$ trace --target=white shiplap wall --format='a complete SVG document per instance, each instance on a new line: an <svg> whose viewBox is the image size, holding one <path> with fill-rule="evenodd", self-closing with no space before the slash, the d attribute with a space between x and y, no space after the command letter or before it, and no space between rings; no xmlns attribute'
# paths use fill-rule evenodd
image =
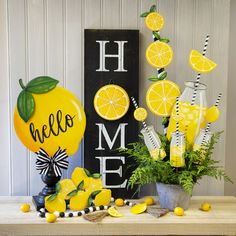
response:
<svg viewBox="0 0 236 236"><path fill-rule="evenodd" d="M166 23L162 33L171 39L171 45L175 53L174 61L168 68L169 78L183 86L184 81L193 79L196 75L188 65L188 56L192 47L202 51L205 34L210 33L211 39L208 51L208 55L220 64L217 69L209 75L203 76L202 81L209 85L208 98L209 105L213 103L219 91L223 92L225 97L227 92L227 73L229 21L230 0L95 0L0 0L0 118L0 146L1 150L0 175L2 182L0 190L0 195L31 195L36 193L41 189L42 185L39 175L34 168L35 156L23 147L15 134L12 122L13 111L20 88L17 80L21 78L26 82L39 75L46 74L60 80L60 84L70 90L83 102L83 60L84 42L83 37L85 28L110 29L140 29L140 89L140 97L141 105L145 106L145 93L150 84L146 78L156 72L144 60L145 48L152 40L151 33L145 26L143 20L139 17L140 13L147 10L153 4L157 4L158 8L165 18ZM205 178L195 190L195 194L208 194L217 195L224 194L224 182L219 183ZM220 120L217 124L217 128L226 130L226 113L227 107L226 100L223 96L221 108L222 114ZM81 165L82 147L77 154L70 159L70 169L63 175L68 177L75 166ZM216 158L222 160L222 166L225 162L225 133L215 154ZM160 119L150 115L148 120L160 128Z"/></svg>

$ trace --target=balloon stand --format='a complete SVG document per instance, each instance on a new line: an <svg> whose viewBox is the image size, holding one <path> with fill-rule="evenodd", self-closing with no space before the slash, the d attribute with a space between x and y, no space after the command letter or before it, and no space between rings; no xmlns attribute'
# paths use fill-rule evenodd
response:
<svg viewBox="0 0 236 236"><path fill-rule="evenodd" d="M44 200L46 196L53 194L56 192L56 185L59 180L60 180L61 176L56 176L55 174L52 166L50 166L49 170L46 175L41 174L42 181L46 184L45 186L37 196L33 196L32 199L37 211L42 208L44 207Z"/></svg>

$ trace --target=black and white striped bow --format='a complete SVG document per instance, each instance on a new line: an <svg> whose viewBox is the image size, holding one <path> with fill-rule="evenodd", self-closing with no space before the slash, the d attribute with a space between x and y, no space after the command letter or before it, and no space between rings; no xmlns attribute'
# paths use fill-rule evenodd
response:
<svg viewBox="0 0 236 236"><path fill-rule="evenodd" d="M36 151L37 156L36 163L36 169L40 171L40 174L42 174L46 175L48 172L51 166L52 166L53 169L55 174L57 177L62 175L61 168L63 169L67 169L69 164L68 160L65 160L69 157L68 156L65 149L63 151L59 146L59 148L52 158L50 157L44 149L40 148L40 149L37 153Z"/></svg>

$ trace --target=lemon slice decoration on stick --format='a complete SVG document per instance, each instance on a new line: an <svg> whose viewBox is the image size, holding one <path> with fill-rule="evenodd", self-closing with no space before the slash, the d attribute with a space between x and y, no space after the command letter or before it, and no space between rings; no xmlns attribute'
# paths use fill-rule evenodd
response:
<svg viewBox="0 0 236 236"><path fill-rule="evenodd" d="M150 110L150 111L159 116L165 117L170 116L174 103L175 105L176 97L180 95L180 90L178 86L174 83L168 80L162 80L164 81L160 81L156 82L150 86L147 92L146 97L146 101L147 105Z"/></svg>
<svg viewBox="0 0 236 236"><path fill-rule="evenodd" d="M103 118L107 120L117 120L123 117L127 112L128 111L130 102L129 101L129 97L126 91L121 87L117 85L111 84L109 85L103 86L103 87L99 89L95 95L94 100L94 107L98 115Z"/></svg>
<svg viewBox="0 0 236 236"><path fill-rule="evenodd" d="M199 52L196 50L192 50L189 57L189 62L192 68L196 71L200 73L208 73L212 71L217 65L217 64L212 61L204 56Z"/></svg>
<svg viewBox="0 0 236 236"><path fill-rule="evenodd" d="M173 51L171 47L166 43L158 41L154 41L156 42L151 43L146 50L146 58L149 64L154 67L157 68L163 68L169 65L171 62L173 58Z"/></svg>
<svg viewBox="0 0 236 236"><path fill-rule="evenodd" d="M146 25L150 30L154 31L158 31L162 29L164 25L164 19L160 14L156 12L153 12L149 14L148 15L145 20Z"/></svg>

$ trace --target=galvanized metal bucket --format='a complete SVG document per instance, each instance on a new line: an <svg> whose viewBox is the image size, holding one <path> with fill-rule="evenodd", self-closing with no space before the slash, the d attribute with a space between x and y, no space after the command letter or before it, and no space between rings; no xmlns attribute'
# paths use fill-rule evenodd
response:
<svg viewBox="0 0 236 236"><path fill-rule="evenodd" d="M159 200L161 208L167 208L170 210L174 210L175 207L181 207L185 210L187 210L189 206L191 196L186 192L184 190L180 185L165 184L161 183L157 183L156 185L157 189L158 197L159 195Z"/></svg>

